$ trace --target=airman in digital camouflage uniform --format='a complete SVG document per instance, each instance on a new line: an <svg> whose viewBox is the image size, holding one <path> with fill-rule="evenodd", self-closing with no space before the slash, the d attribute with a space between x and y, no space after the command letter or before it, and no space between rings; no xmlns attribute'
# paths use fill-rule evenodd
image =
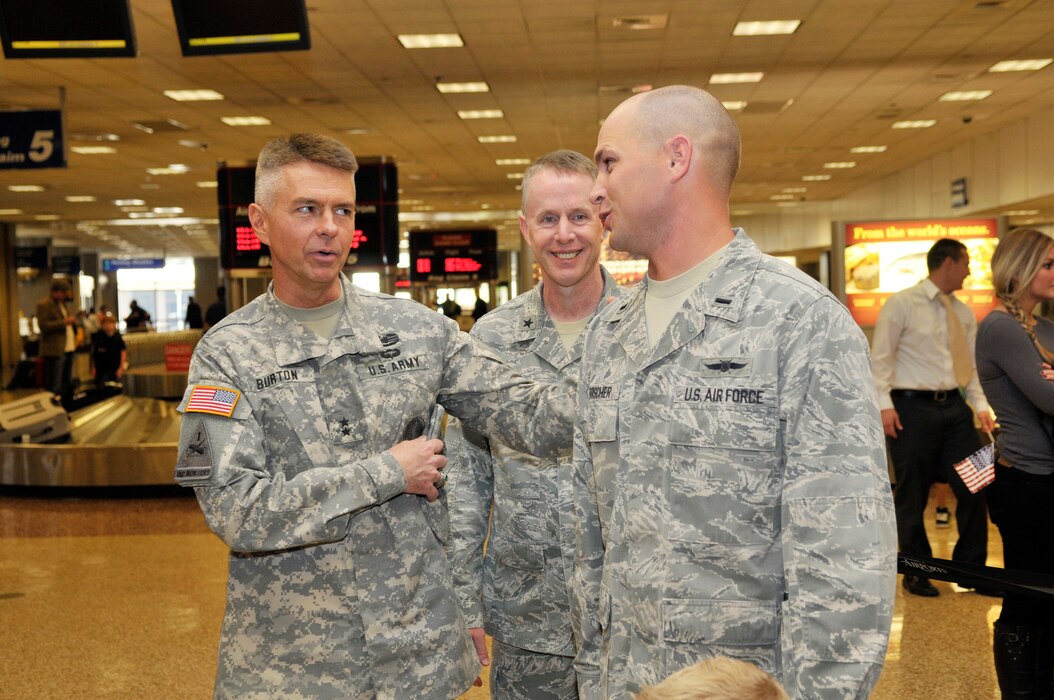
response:
<svg viewBox="0 0 1054 700"><path fill-rule="evenodd" d="M248 212L256 234L271 248L274 281L269 291L217 324L197 345L181 410L184 414L175 478L194 488L209 526L230 546L228 591L215 692L220 698L409 698L449 700L468 689L478 668L443 550L448 528L441 492L442 440L419 437L437 400L476 429L522 447L553 454L570 441L568 411L535 412L540 402L569 402L571 388L542 390L511 374L495 355L458 330L456 324L414 302L355 289L341 273L354 235L355 158L345 146L328 137L301 135L272 141L259 154L255 200Z"/></svg>
<svg viewBox="0 0 1054 700"><path fill-rule="evenodd" d="M887 645L895 582L895 529L880 420L870 377L866 341L843 306L825 289L794 268L761 253L743 231L731 227L727 200L739 161L739 131L718 100L696 87L673 86L634 96L615 109L601 127L595 158L600 171L592 194L615 248L649 258L648 278L627 297L603 310L587 329L581 369L574 450L576 531L574 626L579 647L576 665L583 697L625 700L641 687L704 658L721 655L751 661L780 680L792 698L866 698L878 679Z"/></svg>
<svg viewBox="0 0 1054 700"><path fill-rule="evenodd" d="M490 688L494 700L564 700L578 698L573 663L569 581L574 543L571 504L570 442L560 460L541 460L495 441L489 442L469 430L464 441L452 424L447 430L451 538L448 548L457 589L481 661L488 663L483 627L494 638ZM581 333L592 316L622 292L598 262L604 232L589 196L597 170L591 159L574 151L560 150L542 156L523 174L520 230L541 270L542 280L535 288L483 317L472 329L472 334L525 374L542 382L556 382L562 374L576 373L581 355ZM489 542L485 560L482 547L489 534Z"/></svg>

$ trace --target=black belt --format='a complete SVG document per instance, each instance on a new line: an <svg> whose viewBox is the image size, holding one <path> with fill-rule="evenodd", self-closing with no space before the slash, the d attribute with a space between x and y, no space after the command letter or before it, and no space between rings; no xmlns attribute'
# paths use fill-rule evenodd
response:
<svg viewBox="0 0 1054 700"><path fill-rule="evenodd" d="M925 399L942 402L951 399L960 397L958 389L932 391L928 390L902 389L893 389L889 392L892 397L913 398Z"/></svg>

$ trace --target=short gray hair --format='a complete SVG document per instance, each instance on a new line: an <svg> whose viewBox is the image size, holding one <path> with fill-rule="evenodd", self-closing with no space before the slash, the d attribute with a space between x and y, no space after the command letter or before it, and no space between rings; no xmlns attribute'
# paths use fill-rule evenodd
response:
<svg viewBox="0 0 1054 700"><path fill-rule="evenodd" d="M276 138L268 142L260 152L257 162L255 178L255 201L267 205L273 204L281 169L290 164L300 162L312 162L342 170L353 176L358 168L357 160L351 150L338 140L321 134L300 134Z"/></svg>

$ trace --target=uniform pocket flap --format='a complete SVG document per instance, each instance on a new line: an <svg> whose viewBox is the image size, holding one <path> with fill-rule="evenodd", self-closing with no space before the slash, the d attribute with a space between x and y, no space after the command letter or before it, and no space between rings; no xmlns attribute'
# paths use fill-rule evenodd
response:
<svg viewBox="0 0 1054 700"><path fill-rule="evenodd" d="M698 644L713 644L729 646L752 646L776 644L778 640L778 613L775 603L760 601L686 600L665 599L662 606L664 639L668 641Z"/></svg>
<svg viewBox="0 0 1054 700"><path fill-rule="evenodd" d="M587 413L587 419L583 423L583 432L587 442L609 442L617 439L618 405L617 401L605 401L591 401L588 406Z"/></svg>
<svg viewBox="0 0 1054 700"><path fill-rule="evenodd" d="M688 408L676 411L669 433L671 444L701 447L721 447L741 450L770 452L775 449L778 424L776 409L772 407L729 407L709 406L704 409Z"/></svg>
<svg viewBox="0 0 1054 700"><path fill-rule="evenodd" d="M499 560L502 565L512 568L530 571L541 571L544 567L544 554L542 545L514 542L504 542L499 554Z"/></svg>

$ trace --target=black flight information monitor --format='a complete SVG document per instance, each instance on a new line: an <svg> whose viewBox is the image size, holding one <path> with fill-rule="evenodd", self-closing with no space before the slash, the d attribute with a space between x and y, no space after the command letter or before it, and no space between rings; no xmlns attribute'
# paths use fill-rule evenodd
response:
<svg viewBox="0 0 1054 700"><path fill-rule="evenodd" d="M171 0L183 55L188 56L302 50L310 49L310 39L307 15L304 0L192 0Z"/></svg>
<svg viewBox="0 0 1054 700"><path fill-rule="evenodd" d="M86 58L131 57L136 55L136 44L127 0L0 0L0 38L6 58Z"/></svg>
<svg viewBox="0 0 1054 700"><path fill-rule="evenodd" d="M410 278L412 282L445 283L486 281L495 279L497 270L497 233L494 229L471 230L414 231L410 236Z"/></svg>
<svg viewBox="0 0 1054 700"><path fill-rule="evenodd" d="M394 163L382 160L378 162L361 162L355 177L356 187L356 228L346 264L358 267L373 267L397 263L398 251L398 189L397 170ZM248 217L248 205L254 201L255 166L220 166L217 173L220 232L220 248L221 266L225 269L252 269L269 268L271 264L269 248L256 236Z"/></svg>

